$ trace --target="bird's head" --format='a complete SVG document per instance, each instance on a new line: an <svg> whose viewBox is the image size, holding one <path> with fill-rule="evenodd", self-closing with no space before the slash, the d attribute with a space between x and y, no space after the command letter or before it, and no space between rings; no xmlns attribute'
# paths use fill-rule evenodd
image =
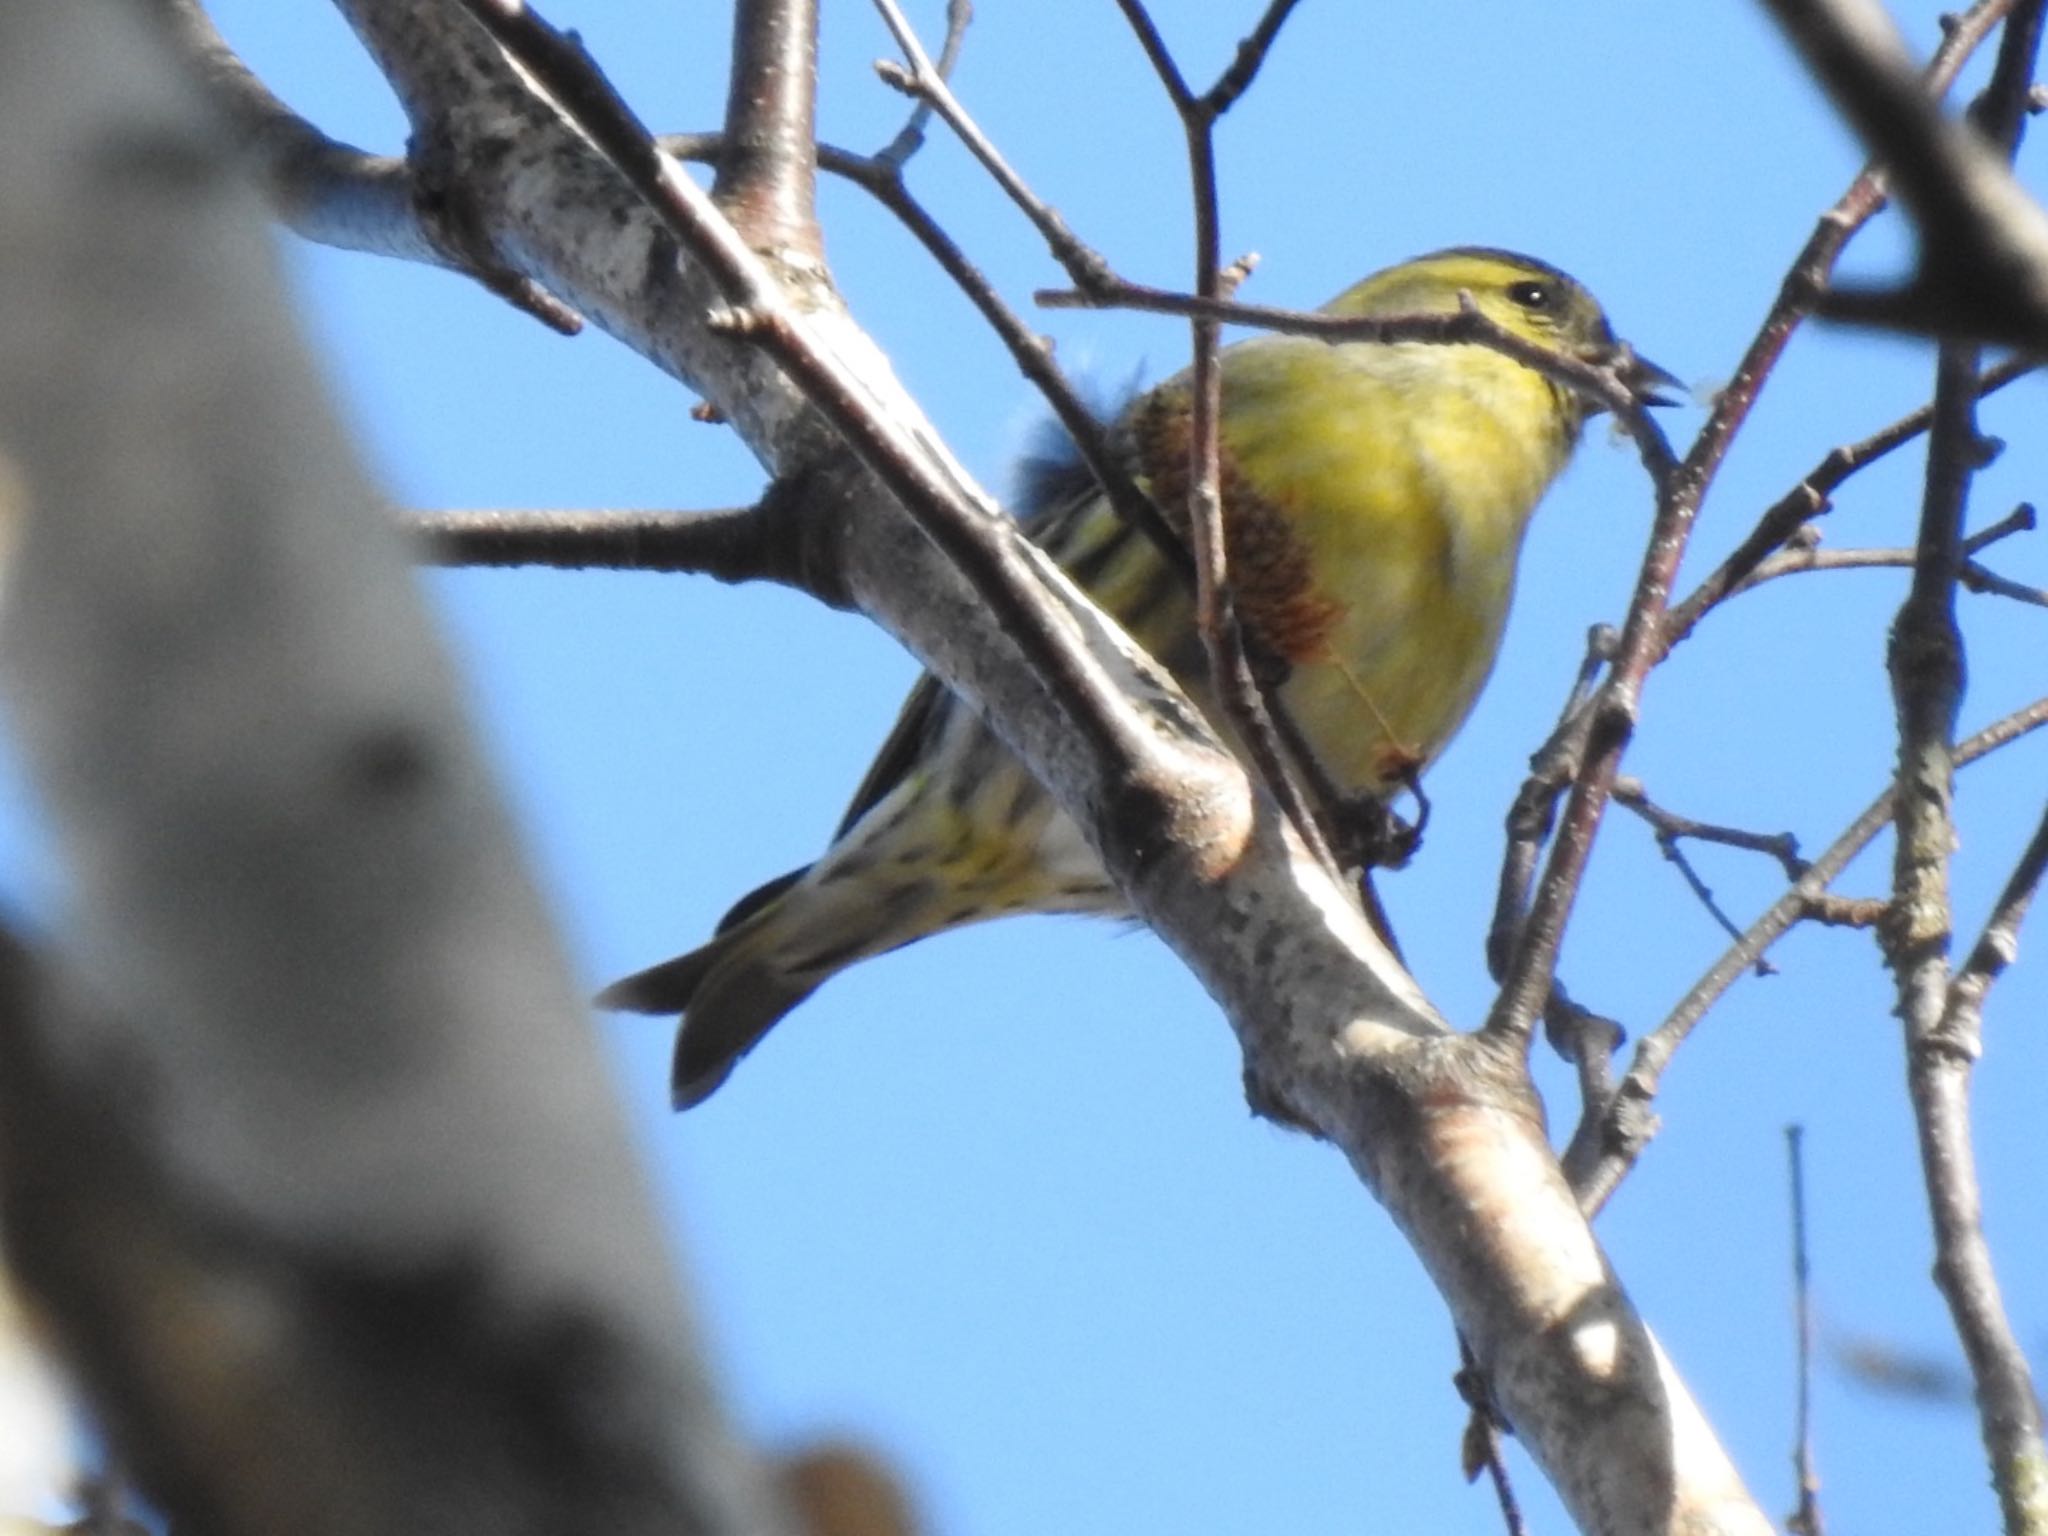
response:
<svg viewBox="0 0 2048 1536"><path fill-rule="evenodd" d="M1623 378L1647 404L1671 404L1657 391L1679 384L1666 370L1638 356L1619 341L1598 302L1586 288L1562 270L1531 257L1493 248L1457 247L1415 258L1365 278L1324 307L1334 315L1370 317L1457 312L1466 293L1480 312L1503 329L1542 347L1598 364L1621 363Z"/></svg>

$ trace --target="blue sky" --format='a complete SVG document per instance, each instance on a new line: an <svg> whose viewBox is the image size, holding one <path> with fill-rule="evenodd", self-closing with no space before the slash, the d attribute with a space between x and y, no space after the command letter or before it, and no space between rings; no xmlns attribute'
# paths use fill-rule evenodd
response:
<svg viewBox="0 0 2048 1536"><path fill-rule="evenodd" d="M636 1019L601 1026L736 1408L767 1442L847 1433L881 1448L948 1536L1046 1531L1497 1531L1490 1495L1459 1483L1453 1337L1412 1256L1334 1154L1248 1118L1228 1028L1157 941L1114 925L1034 917L940 939L857 968L808 1002L709 1105L679 1120L666 1112L667 1027ZM1641 349L1705 392L1725 378L1808 231L1860 162L1769 24L1751 7L1601 4L1310 3L1220 133L1225 250L1263 253L1247 298L1308 306L1397 258L1456 242L1520 247L1574 271ZM733 897L820 849L916 667L874 626L783 593L678 577L465 573L427 579L576 960L592 984L697 943ZM1666 1077L1663 1134L1600 1224L1609 1251L1769 1510L1790 1508L1791 1331L1781 1126L1804 1121L1822 1327L1948 1357L1887 984L1867 935L1803 930L1712 1016ZM416 506L718 506L757 495L763 477L726 432L692 422L683 390L601 335L566 342L446 275L286 244L282 251L339 401L392 493ZM1629 767L1675 809L1825 843L1882 785L1892 754L1882 646L1904 575L1870 571L1785 580L1717 614L1652 681ZM1415 970L1451 1019L1472 1023L1490 1000L1480 954L1506 803L1595 621L1619 617L1648 522L1648 490L1631 452L1598 427L1534 527L1504 658L1474 720L1431 778L1435 820L1417 865L1383 887ZM1190 237L1178 128L1108 0L983 0L956 86L1020 171L1126 274L1183 285ZM828 252L849 299L967 464L994 486L1042 412L1001 352L882 213L827 185ZM1932 368L1925 344L1812 329L1799 336L1708 502L1689 572L1696 577L1820 456L1924 401ZM1995 1525L1968 1409L1889 1401L1824 1368L1815 1426L1829 1517L1864 1536ZM1563 965L1574 993L1640 1031L1658 1021L1724 942L1638 825L1617 812L1603 833ZM1990 1226L2021 1335L2048 1347L2048 1186L2038 1177L2048 968L2025 960L1993 993L1978 1097ZM285 98L341 138L393 150L404 126L342 24L312 0L218 0L221 25ZM646 119L666 129L713 127L727 67L720 6L556 0ZM2048 743L2027 742L1964 777L1958 915L1971 937L2048 793ZM910 179L1013 299L1060 280L1040 246L940 132ZM1966 595L1971 730L2043 692L2048 614ZM822 133L858 149L892 134L904 106L866 67L890 42L866 6L827 7ZM1164 319L1040 312L1066 363L1110 388L1179 367L1186 335ZM1981 480L1972 527L2048 487L2043 383L2023 381L1984 411L2009 451ZM1851 483L1826 526L1830 545L1908 542L1921 461L1912 451ZM1212 75L1257 8L1162 3L1159 22L1194 77ZM1709 849L1701 868L1740 922L1777 895L1774 865ZM1901 272L1911 244L1890 215L1852 247L1852 272ZM2048 584L2039 534L1991 554L2006 575ZM1538 1531L1565 1527L1532 1469L1516 1463ZM1561 1132L1574 1115L1565 1071L1540 1065ZM1843 885L1875 895L1888 867L1882 845ZM1935 6L1899 12L1918 50L1932 44ZM19 832L13 886L37 883ZM1682 442L1702 415L1667 413Z"/></svg>

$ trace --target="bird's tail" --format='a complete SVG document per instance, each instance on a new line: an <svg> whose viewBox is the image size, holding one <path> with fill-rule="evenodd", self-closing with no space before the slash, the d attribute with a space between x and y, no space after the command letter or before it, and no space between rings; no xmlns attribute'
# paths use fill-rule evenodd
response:
<svg viewBox="0 0 2048 1536"><path fill-rule="evenodd" d="M678 1110L697 1105L717 1089L738 1063L778 1021L833 975L858 960L914 939L933 928L898 902L881 901L841 886L807 881L811 866L770 881L735 904L709 942L691 952L616 981L597 996L598 1007L644 1013L681 1015L672 1071L672 1101Z"/></svg>

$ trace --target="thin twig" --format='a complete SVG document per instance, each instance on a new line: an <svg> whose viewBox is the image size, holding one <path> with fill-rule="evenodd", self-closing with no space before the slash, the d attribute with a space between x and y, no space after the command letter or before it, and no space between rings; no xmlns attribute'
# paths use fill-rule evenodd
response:
<svg viewBox="0 0 2048 1536"><path fill-rule="evenodd" d="M873 0L904 56L907 67L878 63L877 72L886 83L929 105L1041 235L1053 256L1077 286L1086 289L1113 279L1109 262L1078 238L1057 210L1035 194L956 99L939 67L931 60L895 0Z"/></svg>
<svg viewBox="0 0 2048 1536"><path fill-rule="evenodd" d="M1851 861L1891 822L1897 785L1887 786L1814 861L1805 874L1745 930L1742 941L1726 950L1682 997L1663 1021L1639 1041L1629 1069L1617 1087L1598 1155L1571 1184L1588 1211L1602 1207L1656 1133L1657 1123L1648 1106L1655 1098L1663 1073L1693 1028L1727 989L1809 912ZM1954 760L1960 769L2048 725L2048 697L2044 697L1998 720L1957 745Z"/></svg>
<svg viewBox="0 0 2048 1536"><path fill-rule="evenodd" d="M1212 120L1225 114L1250 85L1262 66L1282 27L1298 0L1271 0L1252 33L1239 42L1232 62L1211 86L1202 99L1203 109Z"/></svg>
<svg viewBox="0 0 2048 1536"><path fill-rule="evenodd" d="M1793 549L1766 559L1744 579L1731 596L1786 577L1809 573L1859 569L1909 569L1915 564L1915 551L1904 548L1855 548L1831 550L1809 547ZM1976 561L1966 559L1956 568L1957 583L1972 594L2002 597L2031 606L2048 607L2048 590L2024 585L2003 576Z"/></svg>
<svg viewBox="0 0 2048 1536"><path fill-rule="evenodd" d="M1818 1499L1819 1482L1814 1467L1811 1425L1811 1373L1814 1336L1803 1157L1803 1127L1796 1124L1785 1127L1788 1154L1791 1200L1796 1359L1796 1385L1794 1467L1798 1488L1798 1503L1786 1526L1797 1536L1825 1536L1825 1526Z"/></svg>
<svg viewBox="0 0 2048 1536"><path fill-rule="evenodd" d="M1664 626L1667 650L1687 638L1706 613L1739 590L1755 584L1749 578L1770 555L1796 537L1809 520L1828 511L1832 494L1849 478L1925 432L1933 419L1932 405L1919 408L1860 441L1835 448L1790 491L1763 514L1749 534L1685 599L1673 605ZM2039 358L2012 358L1986 371L1978 380L1980 400L2043 367Z"/></svg>
<svg viewBox="0 0 2048 1536"><path fill-rule="evenodd" d="M1972 1057L1981 1034L1981 1016L1984 999L1991 985L2016 956L2018 933L2048 863L2048 809L2004 887L1978 941L1952 981L1946 1009L1945 1032L1962 1043Z"/></svg>
<svg viewBox="0 0 2048 1536"><path fill-rule="evenodd" d="M1469 1412L1461 1444L1461 1467L1468 1482L1474 1481L1484 1470L1494 1491L1507 1536L1527 1536L1528 1528L1510 1479L1502 1449L1502 1421L1484 1375L1468 1342L1459 1336L1460 1366L1454 1377L1454 1386Z"/></svg>
<svg viewBox="0 0 2048 1536"><path fill-rule="evenodd" d="M1503 327L1471 304L1454 311L1392 316L1340 315L1292 310L1157 288L1111 276L1093 289L1039 290L1033 300L1048 308L1120 309L1202 319L1338 343L1369 342L1385 345L1414 342L1442 345L1472 344L1487 347L1579 392L1602 409L1612 412L1646 459L1669 460L1668 443L1643 408L1633 355L1625 350L1601 363L1560 352Z"/></svg>
<svg viewBox="0 0 2048 1536"><path fill-rule="evenodd" d="M1500 993L1486 1023L1487 1032L1527 1045L1548 994L1558 950L1623 751L1633 728L1643 681L1665 653L1664 630L1671 589L1707 486L1789 335L1802 317L1850 232L1883 203L1875 173L1865 173L1810 239L1755 340L1682 464L1672 462L1659 430L1633 396L1615 403L1616 417L1634 439L1655 487L1657 508L1649 542L1606 682L1587 711L1583 746L1547 864L1517 927ZM1943 80L1975 43L1972 28L1994 1L1988 0L1952 26L1929 76Z"/></svg>
<svg viewBox="0 0 2048 1536"><path fill-rule="evenodd" d="M1306 844L1335 877L1342 871L1325 831L1334 810L1317 811L1273 720L1283 706L1263 689L1251 665L1229 581L1226 529L1221 494L1221 404L1220 325L1213 317L1191 316L1190 414L1187 511L1195 574L1196 626L1203 643L1216 696L1263 781ZM1195 228L1195 293L1205 301L1224 299L1213 127L1218 116L1249 87L1293 1L1273 4L1232 65L1206 95L1195 97L1140 0L1117 0L1181 119L1187 152ZM1382 914L1378 927L1391 947L1392 937Z"/></svg>
<svg viewBox="0 0 2048 1536"><path fill-rule="evenodd" d="M814 592L816 585L801 565L801 540L765 505L686 512L610 509L472 509L406 514L405 527L419 540L421 563L445 567L523 567L698 573L728 582L766 580Z"/></svg>
<svg viewBox="0 0 2048 1536"><path fill-rule="evenodd" d="M1889 902L1881 898L1867 897L1847 897L1822 892L1807 898L1801 917L1822 926L1856 929L1874 929L1884 918L1890 907Z"/></svg>
<svg viewBox="0 0 2048 1536"><path fill-rule="evenodd" d="M1763 854L1778 862L1789 880L1797 880L1808 868L1799 855L1796 837L1789 832L1768 834L1698 820L1676 813L1650 799L1640 780L1623 775L1616 780L1614 795L1616 801L1634 812L1653 828L1660 842L1691 839Z"/></svg>
<svg viewBox="0 0 2048 1536"><path fill-rule="evenodd" d="M1507 812L1502 865L1485 950L1489 976L1497 983L1505 979L1543 849L1554 829L1557 804L1576 773L1590 715L1589 706L1598 676L1612 657L1619 638L1612 626L1601 622L1588 628L1585 649L1571 688L1550 735L1530 758L1530 770Z"/></svg>
<svg viewBox="0 0 2048 1536"><path fill-rule="evenodd" d="M1742 932L1726 914L1679 844L1683 839L1691 839L1763 854L1777 860L1788 879L1796 880L1806 871L1805 861L1799 857L1796 838L1790 833L1764 834L1697 820L1675 813L1651 800L1640 781L1628 775L1616 778L1613 794L1616 802L1635 813L1651 827L1661 854L1678 868L1697 899L1730 938L1739 941ZM1757 975L1768 975L1774 971L1767 960L1758 958Z"/></svg>
<svg viewBox="0 0 2048 1536"><path fill-rule="evenodd" d="M1479 1442L1477 1452L1494 1491L1507 1536L1528 1536L1528 1526L1513 1488L1503 1452L1500 1430L1491 1417L1474 1413L1467 1434Z"/></svg>
<svg viewBox="0 0 2048 1536"><path fill-rule="evenodd" d="M923 145L929 120L935 108L929 99L919 96L903 128L884 146L871 157L875 163L899 172ZM939 82L949 83L974 15L970 0L947 0L946 32L938 58L931 68Z"/></svg>
<svg viewBox="0 0 2048 1536"><path fill-rule="evenodd" d="M1625 1037L1621 1024L1570 1002L1554 984L1545 1019L1546 1039L1576 1066L1581 1114L1560 1161L1567 1182L1576 1190L1599 1157L1617 1089L1612 1061Z"/></svg>

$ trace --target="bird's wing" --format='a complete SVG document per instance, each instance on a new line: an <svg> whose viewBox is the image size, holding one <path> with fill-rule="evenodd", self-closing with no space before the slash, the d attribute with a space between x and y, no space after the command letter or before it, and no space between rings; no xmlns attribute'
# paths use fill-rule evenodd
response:
<svg viewBox="0 0 2048 1536"><path fill-rule="evenodd" d="M1092 475L1068 443L1065 452L1045 447L1028 459L1022 470L1022 525L1026 533L1087 586L1094 571L1120 549L1130 531L1112 518L1102 518L1097 502L1100 492ZM933 675L927 673L913 686L892 729L854 795L834 836L841 837L886 798L919 762L931 757L960 703Z"/></svg>
<svg viewBox="0 0 2048 1536"><path fill-rule="evenodd" d="M936 746L951 712L959 706L956 699L932 673L923 673L908 695L892 729L856 791L834 836L836 842L895 789L910 769Z"/></svg>

